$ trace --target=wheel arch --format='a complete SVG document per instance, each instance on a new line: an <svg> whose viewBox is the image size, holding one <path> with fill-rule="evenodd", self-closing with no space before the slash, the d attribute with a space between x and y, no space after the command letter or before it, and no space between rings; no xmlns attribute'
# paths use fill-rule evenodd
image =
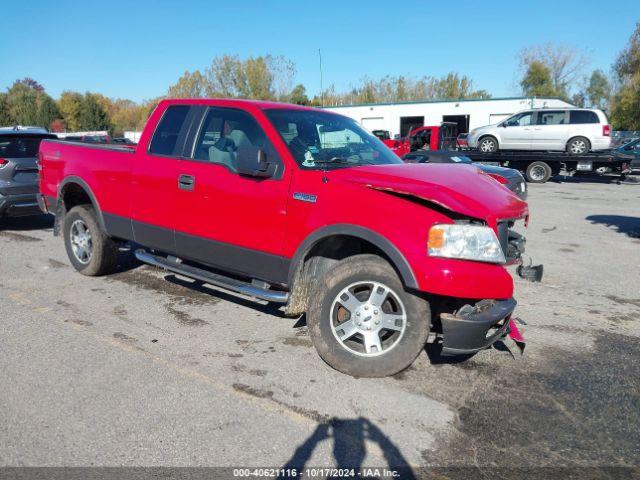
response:
<svg viewBox="0 0 640 480"><path fill-rule="evenodd" d="M58 199L56 213L56 217L55 234L59 233L60 224L67 212L76 205L85 204L91 204L96 214L101 229L105 232L107 231L105 225L103 216L98 202L91 188L84 180L76 176L72 175L66 177L60 183L58 189Z"/></svg>
<svg viewBox="0 0 640 480"><path fill-rule="evenodd" d="M479 148L481 141L486 138L489 137L495 140L496 143L499 151L501 141L498 137L494 132L489 132L491 133L487 133L481 134L478 138L477 142L478 148Z"/></svg>
<svg viewBox="0 0 640 480"><path fill-rule="evenodd" d="M572 141L578 138L581 138L587 141L588 147L588 148L586 153L590 152L593 145L593 142L591 138L585 135L572 135L567 141L565 145L565 149L568 149L569 146Z"/></svg>
<svg viewBox="0 0 640 480"><path fill-rule="evenodd" d="M291 295L287 309L288 314L298 314L306 311L310 286L309 282L319 274L323 274L329 268L343 258L362 253L376 253L389 262L407 288L418 289L418 284L412 269L404 256L395 246L392 242L376 232L360 226L348 224L337 224L319 228L308 235L298 248L290 264L288 275L288 284L291 291Z"/></svg>

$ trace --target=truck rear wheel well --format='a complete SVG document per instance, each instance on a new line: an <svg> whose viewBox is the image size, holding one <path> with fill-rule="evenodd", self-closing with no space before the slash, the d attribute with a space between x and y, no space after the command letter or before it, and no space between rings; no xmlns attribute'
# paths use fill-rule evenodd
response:
<svg viewBox="0 0 640 480"><path fill-rule="evenodd" d="M61 187L55 214L54 235L59 235L61 226L67 213L74 207L80 205L89 205L93 207L96 213L99 225L105 232L103 219L100 211L96 203L92 194L88 188L80 183L75 181L69 181Z"/></svg>
<svg viewBox="0 0 640 480"><path fill-rule="evenodd" d="M361 254L374 254L386 260L397 272L402 280L402 276L393 262L381 248L366 240L352 235L332 235L318 241L309 249L300 263L290 285L291 293L286 309L286 315L299 315L306 312L309 300L309 295L313 282L318 280L336 263L349 257Z"/></svg>
<svg viewBox="0 0 640 480"><path fill-rule="evenodd" d="M92 204L91 196L85 191L83 187L75 183L69 183L63 187L61 194L61 200L64 205L65 210L68 211L72 208L78 205L87 204Z"/></svg>

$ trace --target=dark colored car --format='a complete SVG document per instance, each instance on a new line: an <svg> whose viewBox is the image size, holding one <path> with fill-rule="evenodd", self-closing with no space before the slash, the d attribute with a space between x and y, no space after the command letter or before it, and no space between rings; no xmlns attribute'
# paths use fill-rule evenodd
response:
<svg viewBox="0 0 640 480"><path fill-rule="evenodd" d="M374 130L373 129L372 134L382 141L386 140L390 140L390 134L388 130Z"/></svg>
<svg viewBox="0 0 640 480"><path fill-rule="evenodd" d="M640 171L640 138L637 138L630 141L615 149L616 154L622 157L630 159L630 169L633 171Z"/></svg>
<svg viewBox="0 0 640 480"><path fill-rule="evenodd" d="M516 194L521 200L526 200L527 196L527 188L525 180L521 173L517 170L509 168L478 163L472 161L469 157L459 154L454 151L417 151L406 154L402 159L408 163L441 163L464 164L473 164L500 183Z"/></svg>
<svg viewBox="0 0 640 480"><path fill-rule="evenodd" d="M0 129L0 217L16 216L37 215L42 213L38 207L36 196L39 190L38 183L37 156L41 139L58 138L43 129L26 129L12 128L10 129Z"/></svg>

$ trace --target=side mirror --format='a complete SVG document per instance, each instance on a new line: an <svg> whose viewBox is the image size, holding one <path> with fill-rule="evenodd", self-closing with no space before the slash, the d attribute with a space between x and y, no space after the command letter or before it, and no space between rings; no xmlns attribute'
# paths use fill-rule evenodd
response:
<svg viewBox="0 0 640 480"><path fill-rule="evenodd" d="M236 167L239 174L249 176L264 178L269 178L274 176L276 172L277 164L268 162L266 153L262 148L248 147L240 147L237 151Z"/></svg>
<svg viewBox="0 0 640 480"><path fill-rule="evenodd" d="M504 128L506 128L508 126L507 122L504 122L504 123L500 125Z"/></svg>

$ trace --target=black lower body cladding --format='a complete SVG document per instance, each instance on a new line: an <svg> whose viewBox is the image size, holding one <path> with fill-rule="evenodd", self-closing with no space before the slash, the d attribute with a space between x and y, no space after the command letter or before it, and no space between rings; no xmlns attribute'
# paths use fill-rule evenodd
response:
<svg viewBox="0 0 640 480"><path fill-rule="evenodd" d="M456 315L445 313L441 314L440 318L442 326L443 340L442 355L462 355L475 353L489 347L509 333L509 321L516 306L516 301L512 298L507 300L482 300L469 309L462 309Z"/></svg>
<svg viewBox="0 0 640 480"><path fill-rule="evenodd" d="M41 213L37 199L36 194L27 194L5 195L0 194L0 217L14 217L23 216L38 215Z"/></svg>

